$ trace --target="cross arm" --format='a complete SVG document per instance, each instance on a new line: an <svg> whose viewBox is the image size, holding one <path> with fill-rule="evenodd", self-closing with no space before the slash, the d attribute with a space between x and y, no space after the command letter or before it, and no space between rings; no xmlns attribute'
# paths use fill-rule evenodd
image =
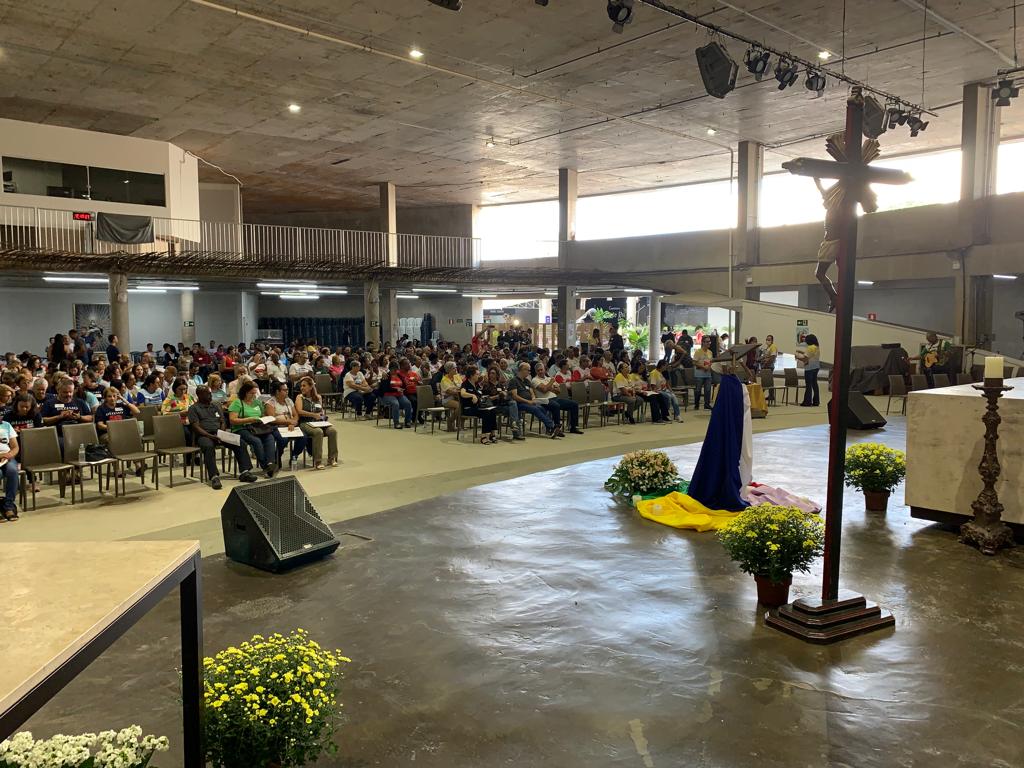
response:
<svg viewBox="0 0 1024 768"><path fill-rule="evenodd" d="M855 177L859 177L870 183L876 183L900 185L908 183L913 180L911 175L904 171L896 169L871 167L866 165L856 165L813 158L800 157L783 163L782 167L792 174L817 178L844 179Z"/></svg>

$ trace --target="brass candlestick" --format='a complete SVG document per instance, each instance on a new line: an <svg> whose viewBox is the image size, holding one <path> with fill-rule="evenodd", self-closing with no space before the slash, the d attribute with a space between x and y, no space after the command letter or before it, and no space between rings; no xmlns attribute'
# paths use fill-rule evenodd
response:
<svg viewBox="0 0 1024 768"><path fill-rule="evenodd" d="M1014 388L1004 385L1002 378L985 378L983 385L973 385L987 399L987 407L982 420L986 426L984 451L979 467L984 486L972 506L974 518L961 526L960 542L978 547L983 554L994 555L1001 547L1012 547L1014 543L1012 531L1000 518L1004 507L999 501L995 485L1001 471L997 453L998 427L1002 420L998 412L998 401L1004 392Z"/></svg>

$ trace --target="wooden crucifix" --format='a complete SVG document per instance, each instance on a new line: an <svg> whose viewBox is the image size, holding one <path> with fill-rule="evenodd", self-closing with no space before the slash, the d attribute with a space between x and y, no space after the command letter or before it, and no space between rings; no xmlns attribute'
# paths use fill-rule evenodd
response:
<svg viewBox="0 0 1024 768"><path fill-rule="evenodd" d="M829 138L828 148L835 161L799 157L782 165L790 173L816 178L832 178L838 181L825 195L834 232L826 232L836 239L836 256L839 284L836 299L836 327L830 422L829 461L825 526L826 532L821 599L801 599L768 614L766 624L811 642L828 643L858 634L895 625L893 616L858 594L839 588L839 580L846 443L847 439L853 309L856 283L857 204L874 211L874 197L869 185L873 183L904 184L912 179L900 170L869 167L867 163L877 155L877 141L869 140L860 152L848 150L862 145L864 101L860 88L853 87L847 102L845 130L841 147L837 136Z"/></svg>

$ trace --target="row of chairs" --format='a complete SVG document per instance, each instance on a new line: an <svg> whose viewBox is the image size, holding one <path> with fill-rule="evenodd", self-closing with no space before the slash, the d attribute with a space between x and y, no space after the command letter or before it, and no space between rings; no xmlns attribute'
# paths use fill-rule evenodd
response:
<svg viewBox="0 0 1024 768"><path fill-rule="evenodd" d="M897 375L889 375L889 396L887 401L886 414L890 414L891 404L894 399L899 400L901 404L901 413L905 416L907 399L909 392L925 390L929 388L927 377L923 374L912 374L909 389L903 376ZM941 388L955 385L971 384L973 380L971 374L962 372L955 375L955 378L948 374L938 373L933 375L934 387Z"/></svg>
<svg viewBox="0 0 1024 768"><path fill-rule="evenodd" d="M23 430L19 435L20 493L22 508L26 507L27 489L31 488L33 511L37 504L35 484L27 482L29 472L36 476L46 476L50 483L56 474L61 498L65 497L66 486L71 485L71 503L75 504L79 497L84 500L84 478L86 470L97 479L99 493L104 491L104 478L107 491L113 474L115 497L126 493L126 469L135 464L143 469L142 478L145 483L145 473L150 471L155 488L159 489L158 465L161 460L167 460L169 484L173 487L177 459L182 458L182 474L194 476L194 466L199 464L201 480L205 480L205 469L201 461L188 462L183 459L199 453L198 447L187 446L180 418L175 414L153 416L152 450L147 450L136 419L108 422L107 445L112 457L93 461L79 461L80 446L100 444L95 423L69 424L63 427L63 453L55 426Z"/></svg>

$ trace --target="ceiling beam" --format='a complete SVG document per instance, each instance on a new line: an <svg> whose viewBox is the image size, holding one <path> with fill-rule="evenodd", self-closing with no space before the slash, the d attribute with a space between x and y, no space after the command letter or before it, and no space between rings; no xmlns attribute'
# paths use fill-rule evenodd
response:
<svg viewBox="0 0 1024 768"><path fill-rule="evenodd" d="M1012 57L1008 56L992 45L969 32L961 26L941 15L918 0L901 0L905 5L913 9L926 13L930 19L941 26L971 41L977 45L989 51L999 58L1002 62L1010 66L1017 65Z"/></svg>

